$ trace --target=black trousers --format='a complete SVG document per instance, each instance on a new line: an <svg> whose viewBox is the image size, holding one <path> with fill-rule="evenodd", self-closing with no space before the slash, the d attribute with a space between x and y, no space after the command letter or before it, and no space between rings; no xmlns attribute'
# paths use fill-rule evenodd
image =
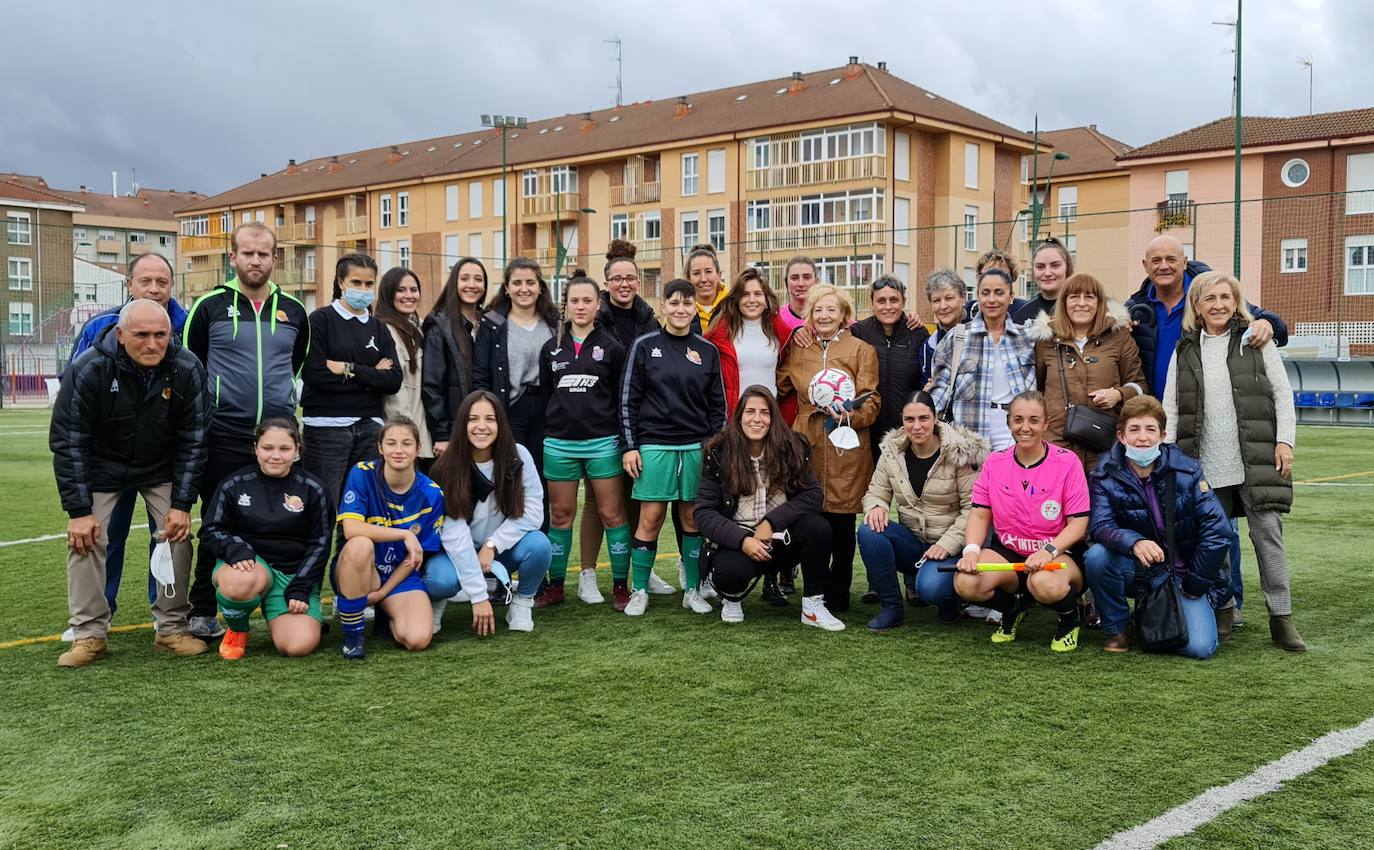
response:
<svg viewBox="0 0 1374 850"><path fill-rule="evenodd" d="M549 528L549 504L547 482L543 474L545 426L545 408L537 387L527 387L523 395L507 408L507 413L514 440L529 452L539 473L543 495L544 512L540 530L547 533Z"/></svg>
<svg viewBox="0 0 1374 850"><path fill-rule="evenodd" d="M853 566L857 543L857 516L853 514L824 512L822 515L831 527L833 550L829 587L826 592L826 606L832 612L844 612L850 610L850 593L853 575Z"/></svg>
<svg viewBox="0 0 1374 850"><path fill-rule="evenodd" d="M722 548L716 551L711 560L713 582L717 592L727 599L738 601L748 594L756 577L790 569L799 563L804 581L804 593L811 595L827 594L830 586L831 527L823 516L812 514L804 517L787 529L790 539L786 544L776 539L773 544L771 561L756 562L740 550Z"/></svg>
<svg viewBox="0 0 1374 850"><path fill-rule="evenodd" d="M207 437L207 460L198 486L201 502L202 529L205 520L209 501L224 479L241 468L256 463L251 435L217 432L212 428ZM214 554L200 541L198 547L189 599L192 606L191 616L214 617L219 607L211 578L215 562Z"/></svg>

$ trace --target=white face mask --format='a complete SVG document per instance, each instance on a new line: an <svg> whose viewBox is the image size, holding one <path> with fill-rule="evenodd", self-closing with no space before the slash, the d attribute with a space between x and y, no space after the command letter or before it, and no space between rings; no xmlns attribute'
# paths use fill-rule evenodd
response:
<svg viewBox="0 0 1374 850"><path fill-rule="evenodd" d="M170 542L164 540L156 545L152 554L150 562L150 570L154 578L169 598L175 596L175 576Z"/></svg>
<svg viewBox="0 0 1374 850"><path fill-rule="evenodd" d="M860 441L856 431L851 427L847 425L843 425L836 428L830 433L829 438L833 445L842 452L845 450L859 448Z"/></svg>

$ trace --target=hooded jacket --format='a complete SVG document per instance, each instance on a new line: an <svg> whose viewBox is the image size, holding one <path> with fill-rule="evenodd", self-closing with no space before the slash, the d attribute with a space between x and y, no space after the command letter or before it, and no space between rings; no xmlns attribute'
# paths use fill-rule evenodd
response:
<svg viewBox="0 0 1374 850"><path fill-rule="evenodd" d="M453 416L462 402L473 389L472 363L465 357L453 333L453 328L448 316L432 312L422 323L424 343L421 364L421 393L430 435L434 442L447 442L451 434ZM464 316L458 320L467 333L471 333L471 325Z"/></svg>
<svg viewBox="0 0 1374 850"><path fill-rule="evenodd" d="M897 519L920 539L940 546L952 555L957 555L964 546L964 531L971 508L971 491L990 448L986 440L952 424L940 422L936 424L941 453L931 468L920 496L916 495L909 479L904 453L910 449L910 439L902 429L894 429L882 439L877 464L863 501L864 513L878 506L886 508L896 501Z"/></svg>
<svg viewBox="0 0 1374 850"><path fill-rule="evenodd" d="M73 518L89 516L93 509L93 493L120 493L133 489L171 483L170 506L188 512L197 499L197 483L205 463L210 411L205 372L197 358L170 337L164 358L158 365L146 370L136 364L118 342L114 328L107 328L95 345L75 360L62 378L50 425L50 446L62 507Z"/></svg>

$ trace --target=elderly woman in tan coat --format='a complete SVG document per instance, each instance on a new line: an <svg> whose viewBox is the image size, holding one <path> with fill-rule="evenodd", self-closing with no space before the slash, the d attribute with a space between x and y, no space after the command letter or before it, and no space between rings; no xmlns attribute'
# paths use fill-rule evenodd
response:
<svg viewBox="0 0 1374 850"><path fill-rule="evenodd" d="M834 544L830 584L824 604L832 612L847 612L855 551L855 524L873 469L869 430L882 406L877 390L880 369L876 352L869 344L852 336L849 332L854 307L844 293L830 284L817 284L809 290L804 311L807 326L816 342L809 347L787 346L776 375L779 397L796 391L799 409L792 428L807 439L812 449L812 467L824 491L825 505L823 515L831 526ZM838 397L823 407L817 405L812 393L812 379L825 370L836 370L851 380L855 396L848 404Z"/></svg>
<svg viewBox="0 0 1374 850"><path fill-rule="evenodd" d="M932 398L923 391L914 394L901 410L902 424L882 439L880 455L864 501L865 519L858 532L858 544L871 588L877 593L882 607L867 627L878 633L902 624L904 612L897 579L898 571L915 580L919 601L936 607L939 621L947 625L959 621L959 600L955 593L953 567L963 546L965 527L971 508L971 491L989 447L984 439L951 424L939 423ZM895 500L897 516L892 518L890 508Z"/></svg>
<svg viewBox="0 0 1374 850"><path fill-rule="evenodd" d="M1072 275L1062 286L1052 314L1041 314L1027 326L1027 334L1036 340L1034 353L1037 385L1045 397L1048 416L1045 440L1075 453L1088 472L1095 467L1098 451L1088 444L1072 441L1065 434L1069 405L1083 405L1104 414L1103 437L1106 447L1115 442L1115 418L1124 402L1147 391L1139 352L1130 332L1129 317L1117 303L1109 302L1102 283L1090 274L1080 273Z"/></svg>

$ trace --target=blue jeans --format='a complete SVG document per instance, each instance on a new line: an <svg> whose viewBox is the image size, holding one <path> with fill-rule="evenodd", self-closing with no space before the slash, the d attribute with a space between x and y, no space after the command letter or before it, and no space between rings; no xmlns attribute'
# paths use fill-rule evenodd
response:
<svg viewBox="0 0 1374 850"><path fill-rule="evenodd" d="M110 516L107 529L106 580L104 593L109 605L112 618L117 608L117 597L123 570L124 550L129 533L138 494L137 489L131 489L121 495ZM150 571L147 576L149 600L150 604L156 601L157 587ZM150 558L157 541L150 539L149 548ZM155 525L150 512L147 520L151 530Z"/></svg>
<svg viewBox="0 0 1374 850"><path fill-rule="evenodd" d="M519 596L533 599L548 570L551 560L551 545L546 535L536 530L527 532L520 542L513 547L498 554L493 565L493 571L504 580L511 574L518 574L519 582L516 592ZM424 577L427 591L433 600L446 599L457 593L461 586L456 567L446 553L441 552L427 557L424 567Z"/></svg>
<svg viewBox="0 0 1374 850"><path fill-rule="evenodd" d="M958 601L954 591L954 573L940 573L939 566L956 564L957 557L938 561L928 560L917 570L916 565L930 544L921 540L915 533L895 520L890 520L883 532L874 532L865 523L859 526L857 539L861 557L866 569L869 586L878 596L882 606L902 611L903 602L897 578L898 571L915 579L917 592L922 601L937 607L939 618L947 622L958 618Z"/></svg>
<svg viewBox="0 0 1374 850"><path fill-rule="evenodd" d="M1232 531L1231 543L1229 553L1231 585L1236 607L1241 608L1243 604L1243 583L1241 571L1241 547L1239 535L1239 523L1238 519L1231 519L1230 524Z"/></svg>
<svg viewBox="0 0 1374 850"><path fill-rule="evenodd" d="M1102 620L1103 632L1107 634L1119 634L1126 631L1130 609L1126 598L1135 596L1136 561L1133 557L1116 554L1096 543L1088 550L1084 559L1084 571ZM1188 628L1188 643L1176 652L1186 657L1202 660L1212 657L1219 646L1215 614L1207 597L1191 598L1181 594L1183 614Z"/></svg>

